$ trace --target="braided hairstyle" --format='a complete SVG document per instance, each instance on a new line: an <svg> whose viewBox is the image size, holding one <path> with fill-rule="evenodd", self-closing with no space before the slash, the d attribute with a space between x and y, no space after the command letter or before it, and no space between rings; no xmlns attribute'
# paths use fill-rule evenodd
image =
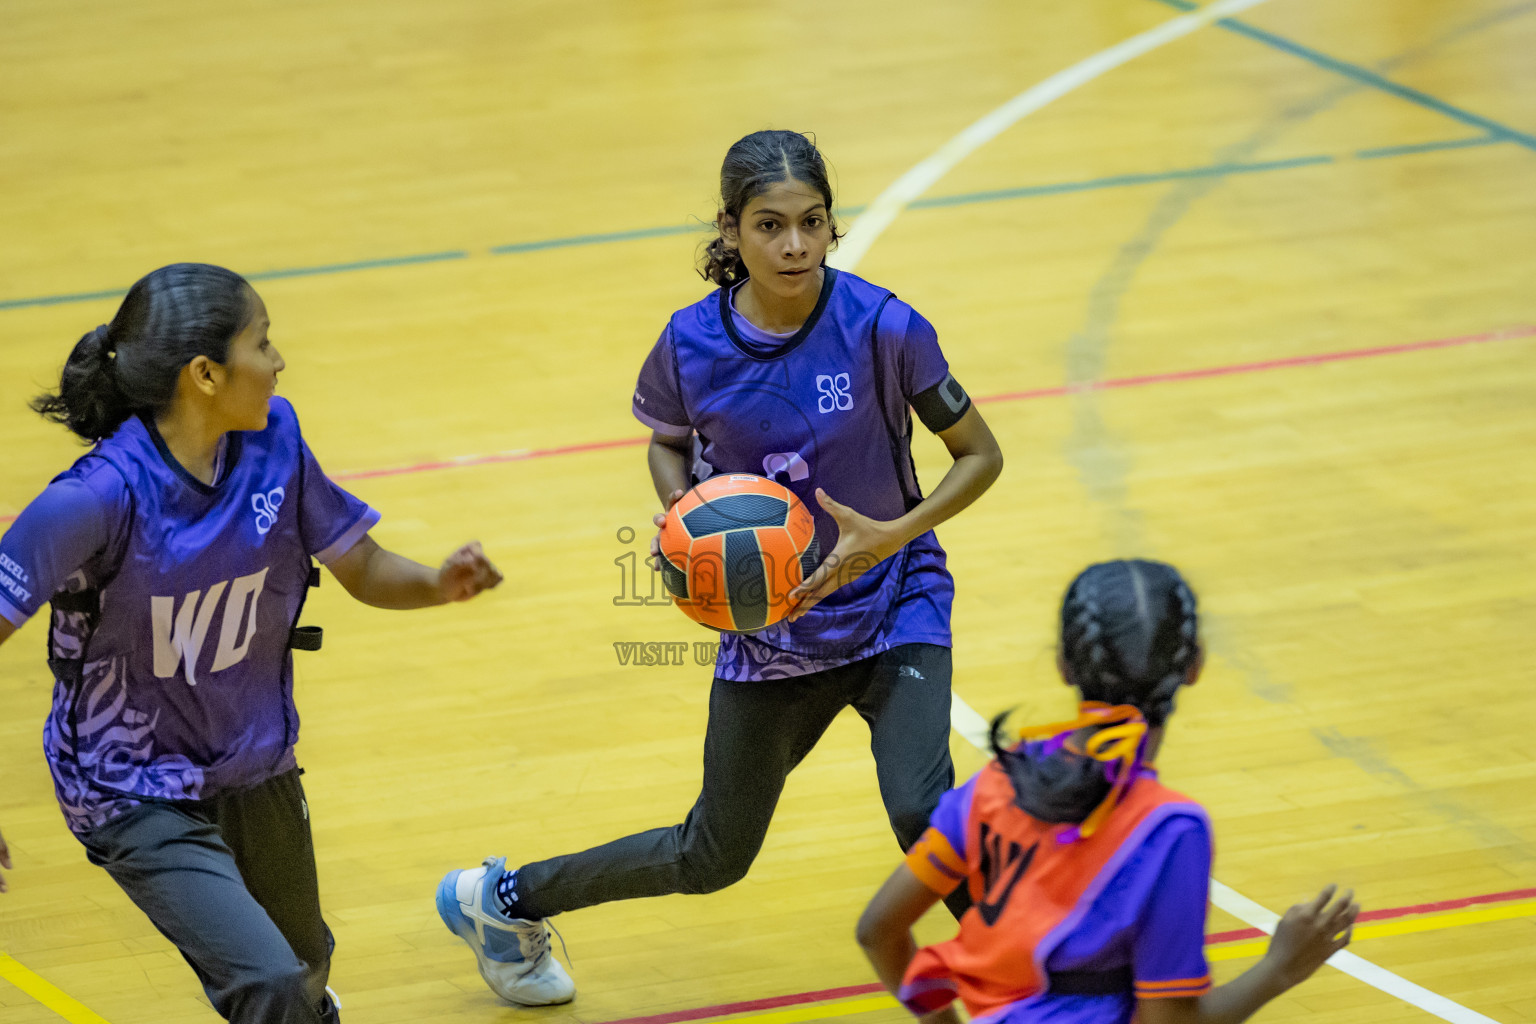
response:
<svg viewBox="0 0 1536 1024"><path fill-rule="evenodd" d="M1078 575L1069 587L1062 603L1060 653L1069 683L1076 687L1084 700L1136 706L1152 727L1162 726L1175 709L1175 695L1201 657L1196 596L1176 569L1162 562L1134 559L1094 564ZM1101 764L1065 746L1045 755L1022 746L1011 749L1002 736L1006 712L992 722L991 747L1013 783L1017 805L1039 820L1051 823L1081 823L1113 788Z"/></svg>
<svg viewBox="0 0 1536 1024"><path fill-rule="evenodd" d="M794 178L809 185L819 193L827 209L834 249L841 235L832 216L833 196L824 159L813 141L801 133L782 130L764 130L747 135L729 148L721 169L721 215L739 225L742 212L749 203L775 185ZM700 255L698 271L703 278L718 285L728 287L745 280L749 274L738 250L729 246L721 234L705 245Z"/></svg>
<svg viewBox="0 0 1536 1024"><path fill-rule="evenodd" d="M250 287L241 276L219 266L183 263L159 268L139 280L129 290L110 324L100 325L77 341L63 368L58 390L40 395L29 404L34 411L65 426L89 443L110 436L129 416L139 412L159 413L168 407L175 396L181 369L200 354L222 365L227 361L230 342L247 324L253 311Z"/></svg>

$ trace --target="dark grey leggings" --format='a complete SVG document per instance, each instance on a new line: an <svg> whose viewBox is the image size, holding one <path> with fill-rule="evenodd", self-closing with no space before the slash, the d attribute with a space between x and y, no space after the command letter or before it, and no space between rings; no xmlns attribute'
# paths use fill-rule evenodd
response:
<svg viewBox="0 0 1536 1024"><path fill-rule="evenodd" d="M578 853L524 865L518 874L518 900L526 912L541 917L609 901L674 893L708 893L742 879L760 850L787 776L815 745L837 714L851 704L869 725L880 792L899 845L904 851L920 837L940 796L954 784L954 772L949 751L951 655L949 648L911 643L852 664L806 676L747 682L714 679L704 749L703 788L683 823L642 832ZM963 889L950 907L958 914L969 903Z"/></svg>
<svg viewBox="0 0 1536 1024"><path fill-rule="evenodd" d="M297 769L250 789L199 803L147 803L82 836L91 861L103 867L190 963L217 1012L235 1024L318 1024L333 1019L334 1010L322 1016L332 939L321 917L309 820Z"/></svg>

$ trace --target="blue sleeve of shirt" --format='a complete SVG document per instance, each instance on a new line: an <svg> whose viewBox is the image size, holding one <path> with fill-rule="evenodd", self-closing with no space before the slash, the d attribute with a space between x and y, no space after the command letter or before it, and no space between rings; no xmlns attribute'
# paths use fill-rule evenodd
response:
<svg viewBox="0 0 1536 1024"><path fill-rule="evenodd" d="M944 835L957 855L963 859L966 855L967 824L979 772L960 786L943 794L938 805L930 817L929 826Z"/></svg>
<svg viewBox="0 0 1536 1024"><path fill-rule="evenodd" d="M303 443L304 474L304 487L300 509L301 531L308 552L324 565L346 554L381 518L380 513L339 486L326 475L308 446Z"/></svg>
<svg viewBox="0 0 1536 1024"><path fill-rule="evenodd" d="M894 361L902 395L909 400L944 381L949 373L949 367L940 347L936 331L932 324L910 306L894 298L888 301L880 317L880 326L883 343L888 341L890 350L885 359Z"/></svg>
<svg viewBox="0 0 1536 1024"><path fill-rule="evenodd" d="M1205 821L1184 816L1175 821L1187 824L1173 840L1141 916L1133 948L1133 966L1138 998L1165 998L1197 996L1211 985L1204 949L1205 931L1213 844Z"/></svg>
<svg viewBox="0 0 1536 1024"><path fill-rule="evenodd" d="M640 421L665 436L684 438L693 432L678 389L677 372L669 329L663 332L643 364L632 400L632 413Z"/></svg>
<svg viewBox="0 0 1536 1024"><path fill-rule="evenodd" d="M111 529L102 498L79 476L62 476L54 481L24 509L0 541L0 616L18 628L41 609L72 575L106 547Z"/></svg>

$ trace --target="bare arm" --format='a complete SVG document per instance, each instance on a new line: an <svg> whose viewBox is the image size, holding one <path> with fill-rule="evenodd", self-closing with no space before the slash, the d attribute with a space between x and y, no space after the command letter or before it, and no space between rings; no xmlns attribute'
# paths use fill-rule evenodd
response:
<svg viewBox="0 0 1536 1024"><path fill-rule="evenodd" d="M985 492L999 476L1003 466L1003 455L990 429L974 404L958 422L937 435L944 443L954 461L939 485L915 508L892 524L901 538L897 548L945 522L971 504Z"/></svg>
<svg viewBox="0 0 1536 1024"><path fill-rule="evenodd" d="M17 627L13 625L6 619L0 617L0 644L2 644L10 638L17 631Z"/></svg>
<svg viewBox="0 0 1536 1024"><path fill-rule="evenodd" d="M382 548L368 534L345 554L327 565L331 572L353 597L363 603L386 609L413 609L469 599L500 584L503 576L485 556L478 542L470 542L451 554L437 570Z"/></svg>
<svg viewBox="0 0 1536 1024"><path fill-rule="evenodd" d="M902 548L908 542L947 521L979 498L997 478L1003 466L1003 454L980 412L973 405L957 423L938 434L954 461L939 485L918 505L897 519L883 522L872 519L834 500L821 489L816 492L819 503L838 522L839 536L835 547L812 576L791 592L790 598L799 602L790 620L798 619L838 587L850 582Z"/></svg>
<svg viewBox="0 0 1536 1024"><path fill-rule="evenodd" d="M692 436L678 438L654 432L647 452L648 464L658 497L662 501L663 512L652 517L658 532L664 521L664 513L684 495L691 484L690 465L692 454ZM651 565L656 568L656 558L659 554L659 534L653 536L650 543Z"/></svg>
<svg viewBox="0 0 1536 1024"><path fill-rule="evenodd" d="M862 914L857 926L856 938L886 988L893 996L898 994L907 968L918 950L910 929L941 897L928 887L903 863L885 882ZM959 1024L959 1018L952 1006L920 1017L922 1024Z"/></svg>
<svg viewBox="0 0 1536 1024"><path fill-rule="evenodd" d="M1268 1002L1310 977L1329 957L1347 945L1360 908L1349 891L1330 903L1336 888L1330 885L1311 901L1291 907L1277 927L1264 958L1241 976L1196 998L1164 999L1137 999L1137 1018L1145 1024L1240 1024Z"/></svg>
<svg viewBox="0 0 1536 1024"><path fill-rule="evenodd" d="M671 506L679 495L688 489L690 482L690 464L692 456L692 436L679 438L653 432L647 453L648 463L658 497L662 502L664 509Z"/></svg>

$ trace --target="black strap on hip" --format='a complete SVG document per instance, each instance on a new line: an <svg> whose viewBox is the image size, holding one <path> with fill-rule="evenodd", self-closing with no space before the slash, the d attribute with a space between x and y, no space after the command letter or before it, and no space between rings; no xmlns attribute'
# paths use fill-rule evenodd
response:
<svg viewBox="0 0 1536 1024"><path fill-rule="evenodd" d="M300 651L320 651L323 640L323 628L318 626L295 626L290 630L289 649ZM321 574L318 566L311 564L307 581L308 588L319 588L321 580Z"/></svg>
<svg viewBox="0 0 1536 1024"><path fill-rule="evenodd" d="M292 650L305 651L317 651L321 649L323 640L323 628L316 626L297 626L290 631L289 646Z"/></svg>
<svg viewBox="0 0 1536 1024"><path fill-rule="evenodd" d="M1048 990L1051 995L1076 995L1083 996L1129 994L1134 991L1134 975L1130 965L1116 969L1101 971L1084 971L1048 972Z"/></svg>

